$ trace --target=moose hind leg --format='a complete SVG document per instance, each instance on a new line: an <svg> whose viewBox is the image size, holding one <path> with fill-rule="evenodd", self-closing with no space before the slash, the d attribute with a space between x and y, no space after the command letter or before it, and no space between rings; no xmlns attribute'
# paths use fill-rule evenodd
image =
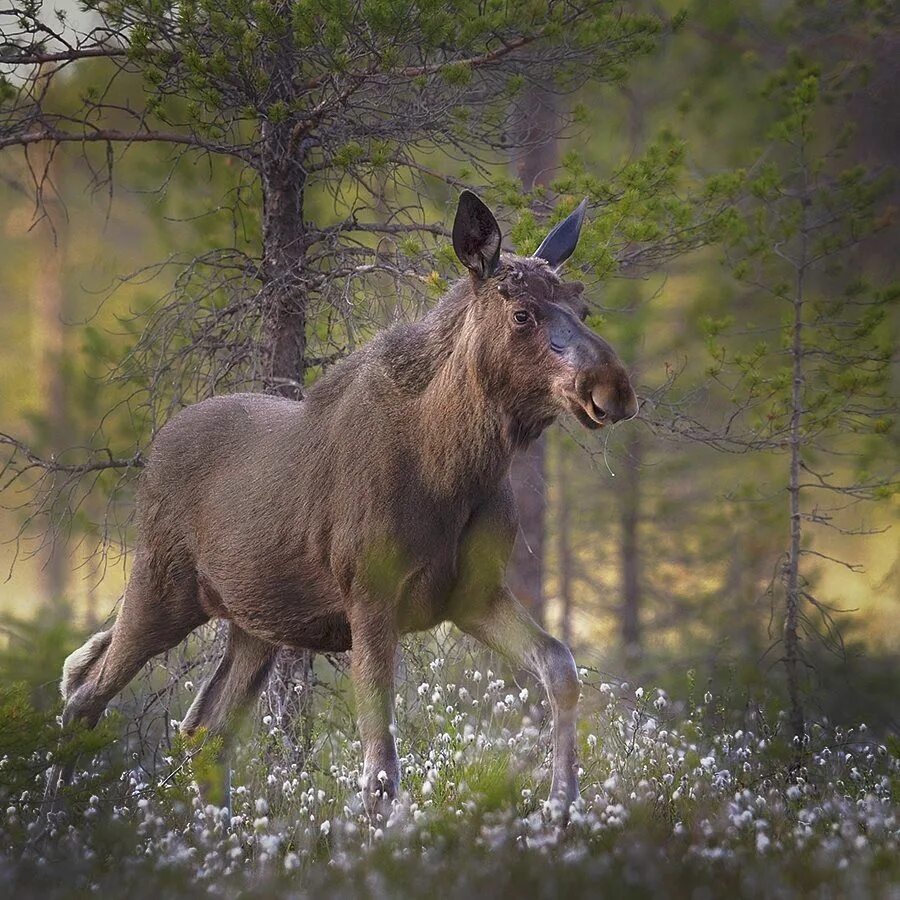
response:
<svg viewBox="0 0 900 900"><path fill-rule="evenodd" d="M92 729L96 725L110 700L130 682L149 659L177 645L195 628L208 619L197 601L196 581L193 571L183 567L167 569L163 578L154 577L151 561L140 551L136 557L120 610L112 630L97 634L66 660L61 687L65 703L63 718L64 725L79 719ZM66 784L71 776L71 765L65 770L51 775ZM55 784L48 784L48 789L55 790Z"/></svg>
<svg viewBox="0 0 900 900"><path fill-rule="evenodd" d="M217 668L195 699L180 726L182 732L192 734L202 727L213 733L221 733L225 728L232 714L236 712L259 692L274 660L277 649L274 645L248 634L233 623L229 623L229 634L225 652Z"/></svg>

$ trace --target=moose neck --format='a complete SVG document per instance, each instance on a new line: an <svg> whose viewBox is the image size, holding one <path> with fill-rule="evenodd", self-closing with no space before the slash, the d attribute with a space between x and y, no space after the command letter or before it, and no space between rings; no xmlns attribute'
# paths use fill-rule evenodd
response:
<svg viewBox="0 0 900 900"><path fill-rule="evenodd" d="M496 486L508 471L513 454L536 439L550 421L546 416L536 417L526 409L516 409L509 399L515 395L490 368L485 338L468 303L462 308L451 294L435 311L435 347L442 347L441 359L428 386L421 396L421 444L422 466L434 488L446 493L485 492ZM451 338L443 331L451 326L448 313L454 313L455 325Z"/></svg>

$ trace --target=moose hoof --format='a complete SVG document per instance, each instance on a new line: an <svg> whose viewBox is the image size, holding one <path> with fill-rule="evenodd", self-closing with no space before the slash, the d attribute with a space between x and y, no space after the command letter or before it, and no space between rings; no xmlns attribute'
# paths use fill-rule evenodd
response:
<svg viewBox="0 0 900 900"><path fill-rule="evenodd" d="M362 788L363 801L366 812L374 825L386 825L391 812L393 800L398 796L398 780L387 775L382 771L377 775L371 774L364 776Z"/></svg>
<svg viewBox="0 0 900 900"><path fill-rule="evenodd" d="M553 819L561 818L567 819L571 805L580 801L580 793L577 781L565 779L558 782L554 779L546 807Z"/></svg>

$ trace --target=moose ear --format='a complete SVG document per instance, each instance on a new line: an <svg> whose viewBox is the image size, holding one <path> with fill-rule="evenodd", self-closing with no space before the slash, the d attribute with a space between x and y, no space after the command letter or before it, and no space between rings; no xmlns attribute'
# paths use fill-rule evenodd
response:
<svg viewBox="0 0 900 900"><path fill-rule="evenodd" d="M559 266L572 255L578 242L587 207L588 201L586 197L571 214L552 229L533 255L546 261L553 267Z"/></svg>
<svg viewBox="0 0 900 900"><path fill-rule="evenodd" d="M490 277L497 269L500 254L501 234L497 221L487 206L471 191L466 190L461 193L452 232L453 246L458 258L473 274L482 279Z"/></svg>

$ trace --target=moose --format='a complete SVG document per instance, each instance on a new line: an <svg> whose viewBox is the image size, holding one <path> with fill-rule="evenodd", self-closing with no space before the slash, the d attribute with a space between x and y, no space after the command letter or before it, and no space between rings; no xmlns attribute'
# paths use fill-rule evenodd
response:
<svg viewBox="0 0 900 900"><path fill-rule="evenodd" d="M179 411L156 435L138 491L136 551L118 616L110 629L97 633L65 661L62 678L63 719L95 726L106 706L153 656L168 650L209 619L226 619L229 634L224 656L181 722L182 731L221 733L235 711L258 694L280 646L324 652L349 651L364 762L361 786L367 810L384 812L398 792L400 775L393 730L395 657L401 635L449 621L541 679L551 703L553 747L551 795L567 805L578 798L575 720L580 685L571 651L536 623L506 587L504 575L518 526L509 473L511 459L566 410L591 430L636 416L637 401L626 370L609 344L583 323L588 312L582 283L562 281L558 268L575 252L587 201L557 225L530 258L501 251L501 231L493 214L474 193L461 193L452 231L453 248L468 273L421 320L388 328L322 376L301 401L249 393L213 397ZM72 771L57 773L53 785L68 780Z"/></svg>

